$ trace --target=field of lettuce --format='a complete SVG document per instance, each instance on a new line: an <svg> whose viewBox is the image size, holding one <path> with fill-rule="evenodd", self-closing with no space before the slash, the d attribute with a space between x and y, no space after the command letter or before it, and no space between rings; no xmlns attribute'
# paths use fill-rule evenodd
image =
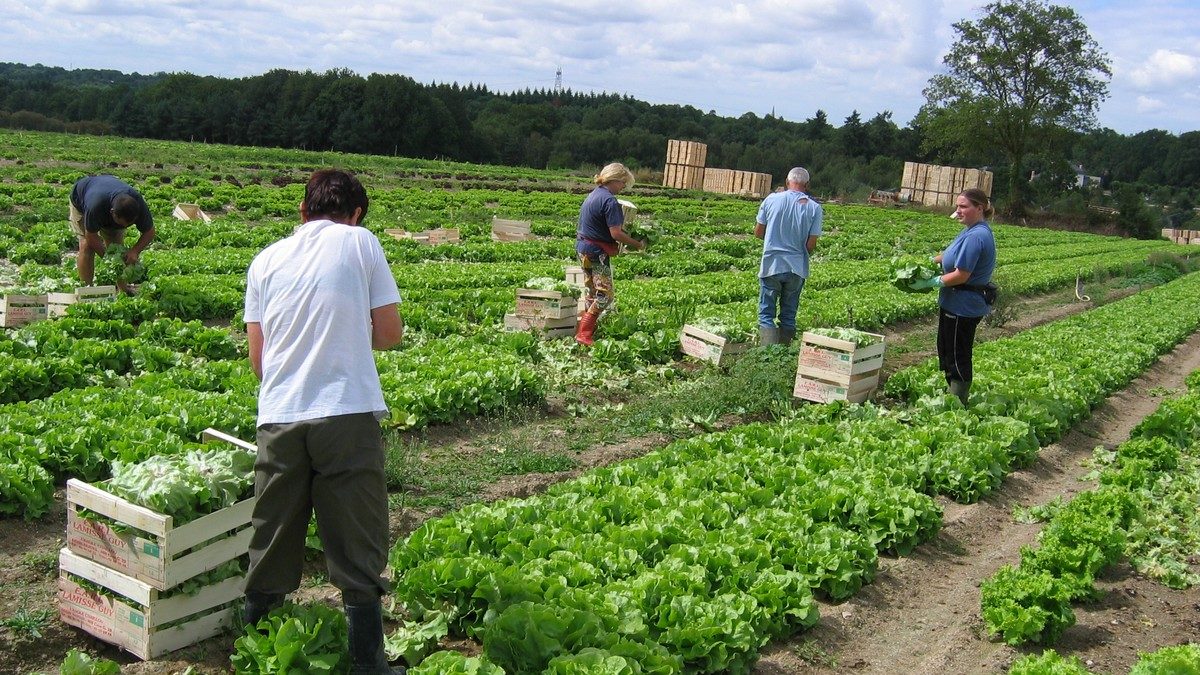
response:
<svg viewBox="0 0 1200 675"><path fill-rule="evenodd" d="M240 314L247 265L260 248L291 233L305 178L315 167L338 166L359 173L373 201L365 225L379 234L404 298L405 345L376 357L392 417L387 422L398 468L388 476L400 510L431 484L404 449L440 436L462 441L491 420L532 427L558 441L557 452L506 456L481 432L473 440L506 466L496 475L569 472L535 495L429 506L402 520L391 558L397 607L390 649L419 672L548 673L889 672L889 662L840 663L847 610L877 616L876 633L887 634L889 602L871 603L912 561L936 557L960 514L1033 505L1046 534L1026 526L1017 536L1032 544L1009 559L990 559L961 582L974 590L959 620L978 659L941 672L1004 672L1018 655L1063 642L1098 650L1100 672L1128 672L1138 656L1072 634L1075 615L1110 600L1112 574L1133 575L1197 604L1200 540L1200 417L1196 371L1200 278L1175 245L997 224L998 280L1014 310L1040 297L1070 297L1078 278L1121 291L1112 302L1079 303L1066 317L979 346L970 407L941 395L935 364L925 358L892 373L877 405L793 405L775 390L766 402L737 396L786 381L796 353L779 346L753 350L729 373L681 361L677 333L685 322L712 318L746 334L754 333L759 245L751 235L757 201L638 185L625 196L640 208L636 226L653 237L650 249L616 260L617 308L604 320L592 351L502 330L515 290L534 277L560 278L573 259L574 217L590 185L585 177L530 170L387 158L0 131L0 284L8 294L73 290L75 242L65 219L72 182L91 173L111 172L139 188L155 215L159 238L143 255L147 277L135 299L71 308L70 316L0 333L0 525L8 577L0 578L0 671L55 670L70 647L118 659L128 672L210 672L247 671L293 645L238 641L238 632L144 665L57 621L52 599L65 479L106 480L119 465L190 451L208 426L253 440L256 383L246 361ZM934 296L902 293L890 283L893 255L930 255L951 240L960 225L943 214L828 204L825 229L799 309L802 326L921 332L935 312ZM1113 442L1070 440L1112 396L1124 395L1139 386L1147 420L1129 419ZM1058 493L1012 491L1010 474L1035 484L1046 454L1077 446L1066 472L1089 480ZM388 236L391 227L415 231L458 227L462 242L429 246ZM492 242L492 217L532 220L533 241ZM625 461L582 463L572 456L629 438L639 439ZM638 417L633 400L673 398L710 404ZM209 224L171 219L177 203L195 203L215 217ZM937 635L899 643L909 659L936 648ZM1135 642L1144 652L1180 643L1155 635ZM316 664L336 641L297 648ZM309 620L323 611L319 603L294 609ZM1200 617L1177 628L1200 635ZM118 272L100 265L99 284Z"/></svg>

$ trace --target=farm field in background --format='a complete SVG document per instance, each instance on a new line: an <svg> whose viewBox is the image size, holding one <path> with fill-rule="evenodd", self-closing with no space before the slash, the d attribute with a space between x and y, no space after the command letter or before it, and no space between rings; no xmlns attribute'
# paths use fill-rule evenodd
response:
<svg viewBox="0 0 1200 675"><path fill-rule="evenodd" d="M634 226L652 238L649 250L616 258L617 306L604 320L592 351L503 328L517 289L536 277L561 279L573 260L575 217L591 183L584 177L562 173L407 159L0 131L0 285L17 294L74 290L74 238L66 224L67 196L75 179L111 172L141 190L155 217L159 238L143 255L147 276L136 298L71 308L66 316L0 334L0 525L32 519L44 533L60 522L65 479L104 480L113 463L187 451L206 427L253 440L256 385L246 360L240 315L246 268L257 251L294 229L304 181L314 168L337 166L359 173L372 201L365 224L380 237L405 300L406 344L376 357L391 415L389 481L399 509L418 505L415 517L402 519L392 562L410 621L443 623L452 636L475 635L485 654L512 672L543 672L551 659L519 649L529 625L579 625L576 642L559 644L561 656L590 649L637 661L651 672L748 672L769 644L784 644L824 615L824 604L849 601L893 559L903 560L938 540L945 511L996 495L1006 474L1034 466L1039 448L1057 442L1200 327L1200 284L1177 244L997 225L998 280L1013 308L1072 290L1080 279L1124 299L984 345L970 414L941 399L927 360L899 370L888 383L889 407L790 406L788 393L749 401L755 390L794 373L796 351L777 347L752 350L728 372L682 360L678 334L684 323L712 318L740 336L754 333L760 243L751 235L758 201L640 184L623 196L639 207ZM890 258L936 254L961 227L943 214L830 203L812 274L801 301L800 326L919 332L936 310L935 296L903 293L891 285ZM419 501L430 480L409 467L444 435L449 454L490 420L538 429L561 441L506 457L485 446L496 479L527 473L573 476L544 495L444 511L456 502ZM53 669L68 647L101 645L53 620L52 642L35 657L0 665ZM704 399L711 407L637 417L636 399L667 400ZM492 218L531 221L529 241L493 242ZM461 241L430 246L386 232L457 228ZM635 446L605 459L581 461L591 448L627 437ZM175 221L170 212L180 203L198 204L213 222ZM232 639L192 659L203 668L222 663ZM55 549L43 534L11 560ZM45 599L54 583L43 577L24 591ZM15 649L14 604L2 635ZM637 455L646 456L581 474L579 469ZM696 393L725 387L730 397ZM492 443L487 430L473 444Z"/></svg>

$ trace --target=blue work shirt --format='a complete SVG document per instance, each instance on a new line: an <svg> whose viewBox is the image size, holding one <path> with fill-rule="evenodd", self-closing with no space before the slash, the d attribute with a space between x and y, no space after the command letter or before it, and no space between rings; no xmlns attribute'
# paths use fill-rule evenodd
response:
<svg viewBox="0 0 1200 675"><path fill-rule="evenodd" d="M624 222L624 214L620 204L614 195L605 186L597 186L588 196L581 206L577 229L577 240L588 239L601 242L616 243L608 228L622 226Z"/></svg>
<svg viewBox="0 0 1200 675"><path fill-rule="evenodd" d="M967 284L975 286L990 283L996 264L996 249L993 233L985 220L963 229L943 252L942 266L945 273L960 269L971 272ZM990 309L979 292L955 287L942 287L939 294L939 305L946 311L962 317L982 317L988 314Z"/></svg>
<svg viewBox="0 0 1200 675"><path fill-rule="evenodd" d="M76 182L70 195L70 202L83 216L83 224L86 232L98 232L102 229L119 229L111 214L112 202L115 197L122 194L128 194L136 200L140 212L134 224L141 233L153 228L153 218L143 197L130 185L113 176L103 174L83 178Z"/></svg>
<svg viewBox="0 0 1200 675"><path fill-rule="evenodd" d="M809 257L807 242L810 236L822 235L823 210L820 205L806 193L795 189L769 195L761 204L757 216L757 223L765 227L762 258L758 277L763 278L783 273L792 273L807 279L809 272Z"/></svg>

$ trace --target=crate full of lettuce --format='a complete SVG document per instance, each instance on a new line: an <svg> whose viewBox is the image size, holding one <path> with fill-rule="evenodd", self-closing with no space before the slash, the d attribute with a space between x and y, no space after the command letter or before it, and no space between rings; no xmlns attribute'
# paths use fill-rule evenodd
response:
<svg viewBox="0 0 1200 675"><path fill-rule="evenodd" d="M700 360L711 362L719 366L726 366L751 346L751 330L728 320L717 318L701 318L684 325L681 330L680 337L681 348L684 354Z"/></svg>
<svg viewBox="0 0 1200 675"><path fill-rule="evenodd" d="M61 620L147 660L218 634L235 622L246 570L253 496L254 446L210 428L203 433L204 442L177 454L153 456L139 463L114 462L112 478L94 485L72 479L67 486L68 516L67 546L61 550L58 601Z"/></svg>
<svg viewBox="0 0 1200 675"><path fill-rule="evenodd" d="M797 374L794 390L794 397L821 403L836 400L859 402L866 400L879 383L886 343L883 335L847 328L815 328L803 333L798 357Z"/></svg>
<svg viewBox="0 0 1200 675"><path fill-rule="evenodd" d="M523 287L516 290L514 316L535 319L575 319L579 310L578 298L583 292L581 287L548 277L536 277L526 281Z"/></svg>
<svg viewBox="0 0 1200 675"><path fill-rule="evenodd" d="M164 591L247 552L251 535L250 517L253 506L253 466L256 446L210 428L201 435L205 441L180 454L157 455L137 463L113 462L113 475L108 481L92 484L72 478L67 485L67 548L73 553Z"/></svg>

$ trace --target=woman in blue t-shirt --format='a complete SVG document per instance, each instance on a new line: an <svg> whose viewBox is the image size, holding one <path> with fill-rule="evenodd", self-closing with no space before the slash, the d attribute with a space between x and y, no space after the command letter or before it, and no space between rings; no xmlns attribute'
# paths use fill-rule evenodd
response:
<svg viewBox="0 0 1200 675"><path fill-rule="evenodd" d="M957 195L954 216L965 226L942 254L933 259L942 265L944 274L930 280L929 287L939 289L939 317L937 347L940 369L944 372L950 393L958 397L966 406L973 374L973 342L978 324L991 310L980 289L991 281L996 262L996 250L994 237L987 219L995 213L990 200L981 189L971 188Z"/></svg>
<svg viewBox="0 0 1200 675"><path fill-rule="evenodd" d="M597 186L582 203L578 223L576 249L585 280L584 311L577 326L576 342L591 346L597 322L602 312L611 305L614 298L610 258L619 252L619 242L640 250L647 244L630 236L623 231L624 213L615 195L633 184L634 177L631 171L621 163L609 163L593 179Z"/></svg>

